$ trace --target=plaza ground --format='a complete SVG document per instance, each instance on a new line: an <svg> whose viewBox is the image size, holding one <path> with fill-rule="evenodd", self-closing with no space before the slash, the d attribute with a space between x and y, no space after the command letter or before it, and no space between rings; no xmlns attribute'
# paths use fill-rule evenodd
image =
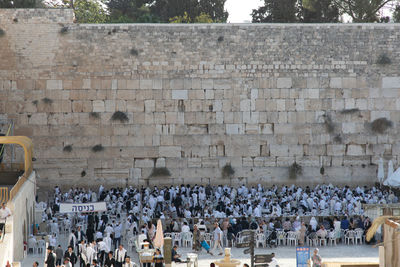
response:
<svg viewBox="0 0 400 267"><path fill-rule="evenodd" d="M374 248L369 245L340 245L336 246L327 246L319 247L323 261L338 262L362 262L377 263L379 262L378 253L378 248ZM269 254L274 252L278 261L280 267L291 267L296 266L296 256L295 247L281 246L273 249L267 248L255 248L255 254ZM211 256L203 251L199 255L199 266L202 267L210 266L210 263L222 259L224 256ZM23 262L22 267L31 267L34 261L38 261L40 265L38 266L44 266L44 255L29 255ZM233 248L231 252L234 259L239 259L242 263L250 263L249 255L244 254L242 248ZM190 253L193 251L187 248L179 248L178 251L185 259L186 253ZM133 257L134 262L138 262L138 258L137 253L127 248L130 256ZM66 237L61 235L61 245L66 249ZM185 266L187 265L180 264L177 266Z"/></svg>

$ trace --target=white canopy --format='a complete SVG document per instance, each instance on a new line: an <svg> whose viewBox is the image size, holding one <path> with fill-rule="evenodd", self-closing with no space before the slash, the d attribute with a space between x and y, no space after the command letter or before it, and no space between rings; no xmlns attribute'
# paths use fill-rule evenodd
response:
<svg viewBox="0 0 400 267"><path fill-rule="evenodd" d="M384 185L390 186L393 187L400 187L400 168L398 168L388 179L384 181Z"/></svg>

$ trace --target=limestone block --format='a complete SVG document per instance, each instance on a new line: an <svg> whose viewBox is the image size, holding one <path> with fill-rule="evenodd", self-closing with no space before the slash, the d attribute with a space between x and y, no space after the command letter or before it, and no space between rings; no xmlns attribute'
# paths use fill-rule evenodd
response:
<svg viewBox="0 0 400 267"><path fill-rule="evenodd" d="M104 101L100 100L96 100L94 101L93 102L93 112L105 112L105 108Z"/></svg>
<svg viewBox="0 0 400 267"><path fill-rule="evenodd" d="M272 124L261 124L257 125L259 126L259 133L262 134L273 134Z"/></svg>
<svg viewBox="0 0 400 267"><path fill-rule="evenodd" d="M214 90L208 89L210 90L206 90L205 93L205 98L208 99L214 99Z"/></svg>
<svg viewBox="0 0 400 267"><path fill-rule="evenodd" d="M332 88L342 88L342 78L336 77L332 77L330 80L329 87Z"/></svg>
<svg viewBox="0 0 400 267"><path fill-rule="evenodd" d="M186 90L172 90L172 99L178 100L181 99L187 100L188 98L188 91Z"/></svg>
<svg viewBox="0 0 400 267"><path fill-rule="evenodd" d="M154 161L151 159L135 159L134 164L135 167L138 168L153 168L154 166Z"/></svg>
<svg viewBox="0 0 400 267"><path fill-rule="evenodd" d="M293 133L294 129L294 125L292 124L275 124L274 127L274 133L277 134L288 134Z"/></svg>
<svg viewBox="0 0 400 267"><path fill-rule="evenodd" d="M149 79L140 79L139 84L139 88L142 89L153 89L153 80Z"/></svg>
<svg viewBox="0 0 400 267"><path fill-rule="evenodd" d="M126 89L130 89L130 90L134 89L132 90L140 89L140 81L136 79L130 79L126 80Z"/></svg>
<svg viewBox="0 0 400 267"><path fill-rule="evenodd" d="M156 162L156 166L154 166L158 168L165 167L166 161L165 163L165 158L157 158Z"/></svg>
<svg viewBox="0 0 400 267"><path fill-rule="evenodd" d="M345 145L327 145L327 155L332 156L343 156L345 153Z"/></svg>
<svg viewBox="0 0 400 267"><path fill-rule="evenodd" d="M277 110L280 111L285 111L286 109L286 100L284 99L277 99L276 102Z"/></svg>
<svg viewBox="0 0 400 267"><path fill-rule="evenodd" d="M152 112L156 111L155 100L145 100L144 103L144 111L147 112Z"/></svg>
<svg viewBox="0 0 400 267"><path fill-rule="evenodd" d="M105 111L108 112L115 112L116 110L116 105L114 100L105 100Z"/></svg>
<svg viewBox="0 0 400 267"><path fill-rule="evenodd" d="M289 154L289 150L288 145L284 145L270 144L269 147L270 151L270 155L273 156L288 156Z"/></svg>
<svg viewBox="0 0 400 267"><path fill-rule="evenodd" d="M257 99L259 94L257 93L259 93L258 89L251 89L251 99Z"/></svg>
<svg viewBox="0 0 400 267"><path fill-rule="evenodd" d="M230 135L239 134L243 134L244 132L244 125L242 124L226 124L226 134Z"/></svg>
<svg viewBox="0 0 400 267"><path fill-rule="evenodd" d="M263 167L264 165L264 157L255 157L253 161L254 168L255 167Z"/></svg>
<svg viewBox="0 0 400 267"><path fill-rule="evenodd" d="M202 79L201 82L201 89L213 89L213 79Z"/></svg>
<svg viewBox="0 0 400 267"><path fill-rule="evenodd" d="M288 146L289 152L289 156L302 156L303 154L303 146L301 145L290 145Z"/></svg>
<svg viewBox="0 0 400 267"><path fill-rule="evenodd" d="M182 79L171 79L170 82L170 89L172 89L179 90L184 89L184 80Z"/></svg>
<svg viewBox="0 0 400 267"><path fill-rule="evenodd" d="M346 155L353 156L360 156L365 155L365 146L361 145L347 145L347 151Z"/></svg>
<svg viewBox="0 0 400 267"><path fill-rule="evenodd" d="M281 167L287 167L291 165L295 162L295 157L291 157L281 156L282 157L277 157L276 162L276 166Z"/></svg>
<svg viewBox="0 0 400 267"><path fill-rule="evenodd" d="M342 87L345 88L357 88L357 82L356 78L351 77L347 77L342 79Z"/></svg>
<svg viewBox="0 0 400 267"><path fill-rule="evenodd" d="M216 159L212 158L202 158L202 167L205 168L217 168L218 166L218 161Z"/></svg>
<svg viewBox="0 0 400 267"><path fill-rule="evenodd" d="M201 158L189 158L188 161L188 167L191 168L201 168Z"/></svg>
<svg viewBox="0 0 400 267"><path fill-rule="evenodd" d="M258 134L259 132L259 128L258 124L246 124L246 131L245 129L246 134Z"/></svg>
<svg viewBox="0 0 400 267"><path fill-rule="evenodd" d="M51 90L62 90L63 88L63 81L61 80L47 80L46 83L46 89Z"/></svg>
<svg viewBox="0 0 400 267"><path fill-rule="evenodd" d="M320 90L318 89L306 89L306 97L312 99L317 99L319 98L319 94Z"/></svg>
<svg viewBox="0 0 400 267"><path fill-rule="evenodd" d="M46 125L47 123L47 114L45 113L33 113L29 119L29 124L38 125Z"/></svg>
<svg viewBox="0 0 400 267"><path fill-rule="evenodd" d="M216 112L216 123L219 124L223 124L224 122L224 112Z"/></svg>
<svg viewBox="0 0 400 267"><path fill-rule="evenodd" d="M180 158L181 156L181 147L179 146L162 146L160 147L159 148L159 153L160 157L173 158Z"/></svg>
<svg viewBox="0 0 400 267"><path fill-rule="evenodd" d="M277 88L291 88L292 86L292 78L277 78Z"/></svg>
<svg viewBox="0 0 400 267"><path fill-rule="evenodd" d="M241 100L240 103L240 111L250 111L251 109L251 101L248 99L243 99L245 100Z"/></svg>
<svg viewBox="0 0 400 267"><path fill-rule="evenodd" d="M250 157L243 157L242 162L242 166L245 167L253 167L253 159Z"/></svg>
<svg viewBox="0 0 400 267"><path fill-rule="evenodd" d="M399 89L400 87L400 77L383 77L382 80L382 88L395 88Z"/></svg>
<svg viewBox="0 0 400 267"><path fill-rule="evenodd" d="M319 88L320 84L319 86L319 79L317 78L307 78L307 88Z"/></svg>

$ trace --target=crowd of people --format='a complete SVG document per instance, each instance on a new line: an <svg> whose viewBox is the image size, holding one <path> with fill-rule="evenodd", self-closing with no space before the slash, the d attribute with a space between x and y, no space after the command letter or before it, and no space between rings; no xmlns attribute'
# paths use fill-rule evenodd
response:
<svg viewBox="0 0 400 267"><path fill-rule="evenodd" d="M251 216L255 218L304 215L343 216L363 215L362 204L378 204L397 203L398 199L392 191L385 190L383 191L375 187L362 187L350 188L349 186L339 187L331 185L319 185L314 188L308 186L303 188L292 185L280 187L274 186L267 188L259 185L248 188L243 185L237 188L228 186L211 186L185 185L160 188L156 186L152 188L147 187L135 188L131 187L121 188L112 188L108 191L101 185L98 191L74 188L62 193L59 187L55 188L54 200L51 204L53 213L58 212L60 202L73 203L81 203L103 201L107 203L108 210L118 214L125 212L130 214L138 220L148 222L153 218L218 218Z"/></svg>
<svg viewBox="0 0 400 267"><path fill-rule="evenodd" d="M127 251L122 244L123 238L130 239L124 235L136 236L139 242L153 242L156 231L156 219L162 219L164 232L191 233L193 238L193 249L198 252L203 248L210 254L222 255L222 246L233 246L239 232L249 229L266 234L266 240L277 239L276 231L298 232L300 246L309 238L324 238L328 235L327 230L331 229L338 241L342 230L361 229L365 232L371 225L369 218L363 216L362 204L397 203L398 199L393 192L372 187L339 187L331 185L319 185L314 188L308 187L284 186L279 188L275 186L267 188L260 185L249 188L243 185L237 188L226 186L182 186L155 188L146 187L136 188L130 187L105 189L102 185L97 191L72 188L63 192L56 185L53 198L47 203L38 203L38 207L43 208L43 221L39 226L38 232L50 233L48 256L49 266L61 266L73 267L78 261L80 266L104 266L129 267L133 265ZM63 215L59 213L60 203L85 203L106 201L108 211L103 213L71 214ZM68 232L68 249L63 250L57 241L62 227ZM212 233L212 248L205 242L204 233ZM179 254L173 250L174 257L179 261Z"/></svg>

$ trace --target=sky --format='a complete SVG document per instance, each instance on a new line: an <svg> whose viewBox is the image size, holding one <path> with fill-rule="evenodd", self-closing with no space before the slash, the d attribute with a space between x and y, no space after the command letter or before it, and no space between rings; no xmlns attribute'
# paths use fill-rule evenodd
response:
<svg viewBox="0 0 400 267"><path fill-rule="evenodd" d="M252 10L257 8L262 5L264 1L260 0L227 0L225 4L226 9L229 13L228 22L232 23L236 23L251 22L251 15Z"/></svg>

